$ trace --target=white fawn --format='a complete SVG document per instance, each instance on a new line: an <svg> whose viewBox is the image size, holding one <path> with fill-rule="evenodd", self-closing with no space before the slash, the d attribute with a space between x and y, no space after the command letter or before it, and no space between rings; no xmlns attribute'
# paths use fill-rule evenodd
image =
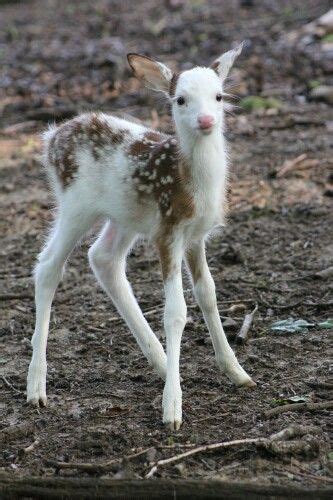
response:
<svg viewBox="0 0 333 500"><path fill-rule="evenodd" d="M101 113L84 114L46 132L44 136L45 147L44 162L57 202L58 210L54 227L45 247L39 255L35 274L36 325L32 339L33 353L27 377L27 401L37 405L46 405L46 350L52 301L66 261L76 244L95 222L101 218L106 221L100 235L88 252L89 262L98 281L110 297L131 331L147 359L165 382L163 397L163 422L172 430L178 430L182 422L182 396L179 366L181 338L186 321L186 305L183 294L181 268L184 257L190 272L196 299L202 311L212 339L218 367L238 386L254 387L255 383L239 364L226 338L218 312L214 283L205 258L205 239L211 230L223 222L228 164L224 135L223 83L236 57L241 51L241 46L217 58L210 67L198 67L176 74L163 64L141 55L129 54L128 61L135 75L151 88L164 93L171 103L176 132L174 137L148 129L144 126ZM160 257L165 293L164 325L166 336L166 353L144 317L126 277L126 257L135 240L142 235L155 243Z"/></svg>

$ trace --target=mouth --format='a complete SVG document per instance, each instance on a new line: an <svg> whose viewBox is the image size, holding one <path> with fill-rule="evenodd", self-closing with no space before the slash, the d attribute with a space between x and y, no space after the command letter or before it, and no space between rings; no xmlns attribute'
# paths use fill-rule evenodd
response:
<svg viewBox="0 0 333 500"><path fill-rule="evenodd" d="M208 135L212 132L213 128L213 126L211 126L209 127L204 128L198 127L197 130L203 135Z"/></svg>

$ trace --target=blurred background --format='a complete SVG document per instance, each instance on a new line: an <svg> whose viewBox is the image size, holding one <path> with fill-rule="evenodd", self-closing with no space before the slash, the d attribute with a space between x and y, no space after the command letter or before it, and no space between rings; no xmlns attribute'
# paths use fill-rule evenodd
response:
<svg viewBox="0 0 333 500"><path fill-rule="evenodd" d="M5 398L3 426L28 425L29 434L13 434L3 450L2 465L12 472L54 474L56 470L42 462L47 457L62 460L99 460L158 443L173 444L159 423L162 383L156 382L128 330L103 292L96 285L86 261L87 241L73 254L53 306L49 347L48 391L51 410L40 414L22 405L34 318L32 268L52 219L53 202L47 188L39 158L41 150L39 134L50 123L59 123L82 111L99 110L142 120L153 128L174 132L167 103L147 90L130 74L125 53L138 52L158 59L178 70L210 64L217 56L244 40L246 44L227 81L227 91L236 96L229 104L226 135L230 145L230 214L227 229L208 244L209 263L215 279L220 312L228 335L232 339L241 326L244 315L258 305L251 333L253 344L237 347L237 356L261 387L250 395L238 392L225 378L216 373L211 343L185 277L185 294L189 309L188 324L184 333L181 362L184 385L185 422L178 441L196 443L269 434L290 424L287 414L281 414L276 424L262 418L261 411L297 395L305 401L324 401L328 362L328 331L315 326L332 317L332 195L333 13L330 0L79 0L0 0L0 316L0 334L3 341L0 363ZM271 480L312 482L310 475L327 476L327 459L324 433L322 443L297 463L263 454L260 458L252 451L193 459L188 468L165 468L165 476L209 477L215 474L234 478ZM129 258L128 273L141 306L156 333L163 337L161 325L163 294L159 265L153 249L138 245ZM272 331L273 322L290 318L312 323L310 330L287 332L294 324L277 334ZM320 426L325 433L325 414L299 413L297 423ZM35 429L42 430L43 446L26 456L16 451L32 442ZM143 474L140 460L131 471L116 468L108 474ZM323 384L319 390L314 389L313 381ZM160 450L153 456L162 457Z"/></svg>
<svg viewBox="0 0 333 500"><path fill-rule="evenodd" d="M148 92L130 74L125 53L132 51L156 57L176 69L183 70L196 65L207 65L222 52L245 40L246 46L232 73L227 85L229 92L239 97L229 121L229 134L232 140L236 134L251 143L265 130L263 156L257 165L262 181L281 167L287 154L294 159L305 153L296 169L307 177L317 160L323 169L326 159L317 155L328 145L327 136L333 130L328 111L333 102L332 85L333 48L332 11L328 12L330 2L323 0L276 1L272 0L215 0L114 1L106 0L71 2L59 0L21 1L1 0L0 5L0 134L17 138L17 133L40 131L48 123L65 119L85 110L96 109L132 116L145 120L149 125L172 132L168 107L164 101ZM303 193L300 184L295 193L312 199L318 197L314 186L308 185ZM272 183L265 183L261 188L263 198L271 193ZM242 171L252 160L244 153ZM263 205L268 201L257 199L255 203ZM320 194L332 188L324 185ZM321 170L321 181L327 181Z"/></svg>

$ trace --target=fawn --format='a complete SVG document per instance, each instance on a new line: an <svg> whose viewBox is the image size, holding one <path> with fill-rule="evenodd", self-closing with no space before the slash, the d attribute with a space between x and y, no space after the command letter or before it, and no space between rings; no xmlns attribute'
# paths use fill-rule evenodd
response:
<svg viewBox="0 0 333 500"><path fill-rule="evenodd" d="M76 244L98 219L103 219L105 224L98 238L88 252L90 265L100 284L110 297L136 339L146 358L165 382L163 397L163 422L172 430L178 430L182 422L182 394L180 382L179 363L181 339L186 320L186 304L183 296L181 266L185 257L192 280L196 299L202 311L212 339L218 366L236 385L251 387L256 385L239 364L226 338L220 319L216 301L215 286L206 261L205 250L205 239L211 230L223 222L228 163L224 135L224 100L223 83L235 59L242 50L240 46L217 58L210 67L198 67L179 73L172 72L167 66L148 57L132 53L127 55L129 64L135 75L151 88L164 93L170 101L176 132L175 136L166 135L149 129L142 125L100 113L84 114L68 121L57 128L52 126L44 135L44 164L57 201L58 211L52 233L39 256L35 274L36 325L32 339L33 353L27 377L27 401L37 405L46 405L46 349L52 301L66 261ZM127 254L138 236L144 236L155 243L160 257L165 293L164 325L166 336L166 352L149 326L133 294L125 272Z"/></svg>

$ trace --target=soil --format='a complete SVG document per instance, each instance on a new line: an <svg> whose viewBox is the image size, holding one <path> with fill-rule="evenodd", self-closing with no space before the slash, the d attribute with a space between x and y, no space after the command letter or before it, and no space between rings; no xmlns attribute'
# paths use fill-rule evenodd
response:
<svg viewBox="0 0 333 500"><path fill-rule="evenodd" d="M3 60L0 78L0 191L2 244L0 252L1 412L1 470L15 477L98 476L113 478L143 478L154 461L186 451L190 446L247 438L266 437L293 424L315 427L302 440L309 445L296 451L277 454L250 444L197 455L157 469L156 478L218 478L234 481L327 487L331 484L329 461L329 409L288 411L268 419L264 412L298 395L301 400L316 403L329 401L329 330L316 327L290 334L271 331L272 322L292 317L319 324L332 316L332 281L316 274L332 266L332 186L329 132L332 126L329 103L309 100L309 81L331 82L324 61L316 65L311 58L321 44L317 38L303 50L288 34L300 32L303 26L328 11L329 1L257 2L247 9L235 1L186 2L121 2L101 0L75 2L37 0L26 2L0 2L0 48ZM94 230L73 253L54 302L48 347L48 407L40 409L32 408L25 403L25 381L31 352L30 341L34 325L33 282L31 276L35 260L53 218L52 201L39 161L40 143L38 134L52 118L63 119L87 108L132 115L166 132L173 129L166 106L143 89L125 67L125 52L136 51L152 55L181 69L211 62L218 54L244 38L249 42L232 75L239 96L258 94L278 98L282 107L250 112L237 108L228 117L227 135L231 151L230 212L227 227L207 243L208 260L216 283L218 302L225 327L238 358L257 383L255 391L238 390L216 369L212 345L184 272L184 286L189 315L182 342L181 361L184 419L182 429L171 434L161 423L162 382L156 378L116 310L97 285L87 263L86 252L99 228ZM156 334L165 342L162 326L163 289L159 264L153 247L139 243L128 258L128 275L139 303ZM86 471L57 467L54 462L86 462L96 465L150 448L147 452L128 460L116 462L107 470ZM234 338L246 315L257 303L258 308L246 345L236 345ZM311 167L278 174L284 162L303 154L314 161ZM38 438L32 450L23 451Z"/></svg>

